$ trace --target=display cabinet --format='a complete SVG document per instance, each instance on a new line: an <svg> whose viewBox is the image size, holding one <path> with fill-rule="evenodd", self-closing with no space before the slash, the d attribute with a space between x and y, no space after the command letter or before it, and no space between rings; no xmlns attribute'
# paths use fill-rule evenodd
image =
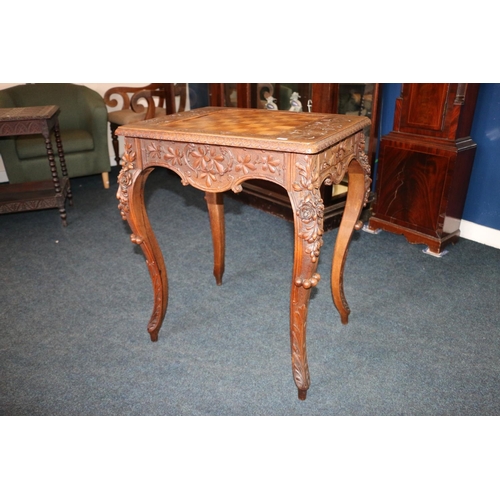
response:
<svg viewBox="0 0 500 500"><path fill-rule="evenodd" d="M479 88L479 84L433 83L403 84L401 95L396 102L393 131L381 139L377 170L376 197L367 229L373 231L380 229L399 234L403 234L410 243L427 245L425 252L440 256L446 246L457 241L460 234L460 225L476 148L476 143L469 137Z"/></svg>
<svg viewBox="0 0 500 500"><path fill-rule="evenodd" d="M332 83L216 83L209 85L209 105L249 108L271 108L296 112L312 112L350 114L358 116L362 115L370 118L373 124L365 130L367 139L365 147L373 171L375 159L379 114L380 84L353 83L342 84ZM241 192L236 195L227 193L246 203L289 220L293 220L293 215L288 195L281 187L270 182L251 180L243 183ZM342 184L334 186L322 185L321 192L325 207L324 218L324 229L329 230L338 227L344 210L348 185L347 178ZM361 216L364 221L369 220L371 199Z"/></svg>

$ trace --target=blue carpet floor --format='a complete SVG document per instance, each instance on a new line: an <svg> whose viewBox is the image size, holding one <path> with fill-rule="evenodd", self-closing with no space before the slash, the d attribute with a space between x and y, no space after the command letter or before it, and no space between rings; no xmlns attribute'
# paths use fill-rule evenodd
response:
<svg viewBox="0 0 500 500"><path fill-rule="evenodd" d="M353 415L500 415L500 250L462 239L440 260L424 254L421 246L409 245L403 237L383 232L377 235L357 232L351 244L345 272L345 292L352 311L348 325L342 326L332 303L329 287L330 261L337 230L326 233L318 270L323 278L311 297L308 325L308 350L311 384L306 401L299 401L291 373L288 308L293 248L293 226L288 222L226 197L226 269L223 286L217 287L213 278L210 229L203 194L181 184L175 176L156 170L147 182L147 203L151 221L165 257L169 279L169 308L157 343L150 342L146 327L152 308L152 288L141 250L129 241L130 230L117 209L115 172L110 190L104 190L99 176L72 180L75 207L68 207L68 226L63 229L56 209L0 216L0 415Z"/></svg>

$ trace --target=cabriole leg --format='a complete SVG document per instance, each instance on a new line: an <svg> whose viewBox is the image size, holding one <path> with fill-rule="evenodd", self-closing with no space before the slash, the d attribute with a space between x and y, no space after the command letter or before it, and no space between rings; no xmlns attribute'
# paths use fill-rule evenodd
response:
<svg viewBox="0 0 500 500"><path fill-rule="evenodd" d="M152 341L156 341L166 312L168 300L168 278L163 256L149 221L144 202L144 189L146 180L153 169L143 171L135 167L135 154L132 150L130 145L128 145L122 161L123 166L118 178L119 189L118 187L117 197L120 201L118 206L123 219L127 221L132 231L131 241L140 246L145 256L153 287L154 301L153 311L147 328Z"/></svg>
<svg viewBox="0 0 500 500"><path fill-rule="evenodd" d="M360 229L359 220L360 215L364 202L366 189L365 180L365 172L357 160L352 160L348 168L348 187L347 198L344 212L338 232L333 257L331 277L331 288L333 300L336 307L340 314L342 324L347 324L350 310L344 294L343 281L344 268L348 250L348 248L354 229Z"/></svg>
<svg viewBox="0 0 500 500"><path fill-rule="evenodd" d="M292 367L293 377L298 390L298 399L305 400L310 381L306 347L306 329L309 301L312 288L319 282L320 276L316 272L322 240L323 228L323 204L317 188L313 186L313 190L309 190L310 182L309 170L303 169L301 182L294 185L295 192L289 193L294 213L294 258L290 306L290 332Z"/></svg>

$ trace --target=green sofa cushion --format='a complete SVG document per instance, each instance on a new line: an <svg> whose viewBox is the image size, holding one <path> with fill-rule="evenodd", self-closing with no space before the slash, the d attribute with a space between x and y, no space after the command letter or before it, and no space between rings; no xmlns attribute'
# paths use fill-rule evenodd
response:
<svg viewBox="0 0 500 500"><path fill-rule="evenodd" d="M64 152L69 153L87 151L92 151L94 148L94 142L91 134L85 130L66 130L61 132L61 136ZM40 136L19 136L16 140L16 148L19 159L27 159L47 156L45 142L44 138ZM52 137L52 147L55 155L57 156L57 146L54 135Z"/></svg>

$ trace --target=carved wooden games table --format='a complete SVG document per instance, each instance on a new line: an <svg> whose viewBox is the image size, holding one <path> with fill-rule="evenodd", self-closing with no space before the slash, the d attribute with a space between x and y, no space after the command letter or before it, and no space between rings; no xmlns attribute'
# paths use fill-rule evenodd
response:
<svg viewBox="0 0 500 500"><path fill-rule="evenodd" d="M10 184L0 186L0 214L51 208L58 208L63 226L67 226L67 217L65 207L66 198L72 206L72 195L65 160L63 147L60 135L58 116L61 110L55 105L44 106L9 108L0 108L0 137L41 134L44 138L48 161L52 179L47 181L41 181ZM52 131L54 132L61 169L62 177L61 180L58 175L51 138Z"/></svg>
<svg viewBox="0 0 500 500"><path fill-rule="evenodd" d="M331 277L332 297L343 324L347 323L350 311L343 292L343 271L349 243L354 229L361 229L360 212L367 201L370 188L370 167L365 151L365 138L363 130L370 122L368 118L342 115L248 109L208 107L153 119L117 128L117 134L124 136L125 145L117 195L122 218L128 222L132 231L131 241L140 245L145 256L153 287L154 304L148 330L152 341L156 341L167 309L168 293L167 273L162 253L148 219L144 202L144 190L146 179L155 167L163 167L176 171L184 185L191 185L205 192L211 227L214 251L214 274L217 284L221 285L224 268L225 236L223 202L223 192L230 189L239 193L243 180L262 179L277 183L287 191L294 213L295 244L290 303L290 330L292 371L299 398L305 400L310 381L306 350L306 323L311 289L321 280L316 271L323 239L323 204L319 189L322 183L337 184L348 174L348 195L334 250Z"/></svg>

